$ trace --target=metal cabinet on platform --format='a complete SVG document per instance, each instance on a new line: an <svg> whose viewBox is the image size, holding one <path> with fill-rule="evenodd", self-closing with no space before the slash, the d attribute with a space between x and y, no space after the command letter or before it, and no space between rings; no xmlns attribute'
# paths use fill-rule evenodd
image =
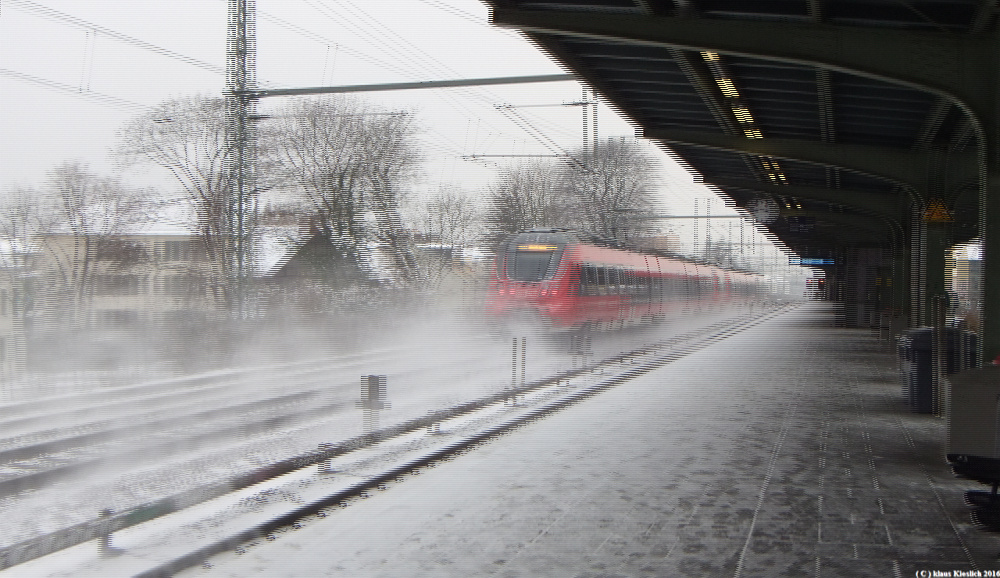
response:
<svg viewBox="0 0 1000 578"><path fill-rule="evenodd" d="M1000 481L1000 386L1000 366L987 366L954 374L947 377L950 387L950 396L948 411L948 433L947 458L957 475L992 485Z"/></svg>

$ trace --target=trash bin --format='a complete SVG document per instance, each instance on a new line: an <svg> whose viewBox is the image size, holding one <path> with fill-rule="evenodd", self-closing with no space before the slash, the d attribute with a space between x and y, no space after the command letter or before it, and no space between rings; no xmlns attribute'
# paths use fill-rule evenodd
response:
<svg viewBox="0 0 1000 578"><path fill-rule="evenodd" d="M897 339L897 353L899 364L899 371L902 389L902 396L904 400L909 400L910 384L914 370L914 362L911 354L912 340L906 331L903 331Z"/></svg>
<svg viewBox="0 0 1000 578"><path fill-rule="evenodd" d="M907 401L912 412L919 413L934 413L934 397L932 371L933 327L921 327L905 331L897 343L897 353L900 359L900 371L903 388L903 396ZM950 374L977 366L976 357L977 337L975 333L954 328L945 328L945 373Z"/></svg>

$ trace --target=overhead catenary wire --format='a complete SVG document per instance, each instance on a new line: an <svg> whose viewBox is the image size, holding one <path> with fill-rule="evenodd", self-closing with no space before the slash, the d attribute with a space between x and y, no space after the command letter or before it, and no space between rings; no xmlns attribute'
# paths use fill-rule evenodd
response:
<svg viewBox="0 0 1000 578"><path fill-rule="evenodd" d="M564 155L567 153L557 143L529 123L524 118L519 112L508 105L498 105L496 108L504 114L531 136L551 152Z"/></svg>
<svg viewBox="0 0 1000 578"><path fill-rule="evenodd" d="M78 27L94 33L99 33L110 38L211 72L224 75L225 71L223 66L203 61L156 45L111 29L27 0L5 0L4 4L9 8L25 11L40 17Z"/></svg>
<svg viewBox="0 0 1000 578"><path fill-rule="evenodd" d="M481 26L495 32L514 37L521 37L521 33L517 30L505 28L498 28L489 24L486 19L477 16L469 12L448 5L438 0L418 0L419 2L438 9L447 13L453 16L458 17Z"/></svg>
<svg viewBox="0 0 1000 578"><path fill-rule="evenodd" d="M83 54L83 65L81 70L80 91L90 91L90 81L92 77L96 46L96 41L97 33L93 30L87 30L86 35Z"/></svg>
<svg viewBox="0 0 1000 578"><path fill-rule="evenodd" d="M96 39L98 35L217 74L224 74L224 67L197 59L125 34L112 29L33 2L29 0L6 0L4 6L48 20L83 29L86 34L83 56L84 60L78 88L64 83L9 69L0 70L0 75L112 107L135 112L150 110L150 106L111 95L90 91L90 85L94 68Z"/></svg>
<svg viewBox="0 0 1000 578"><path fill-rule="evenodd" d="M341 0L337 6L350 12L354 19L338 19L333 17L334 13L330 6L319 5L313 0L303 0L308 4L325 13L333 20L341 23L351 28L364 37L370 38L374 44L380 41L382 47L393 54L394 58L402 62L408 62L418 70L422 70L432 76L436 74L445 75L458 75L458 73L432 56L426 53L423 49L409 41L353 3L349 0ZM365 21L373 31L369 32L363 28ZM401 43L404 48L396 48L395 43Z"/></svg>
<svg viewBox="0 0 1000 578"><path fill-rule="evenodd" d="M519 112L509 105L501 105L496 108L504 113L514 122L537 141L544 146L558 157L567 159L568 162L577 168L587 170L586 165L565 150L561 146L535 127L522 116Z"/></svg>
<svg viewBox="0 0 1000 578"><path fill-rule="evenodd" d="M302 0L322 15L362 37L380 42L383 47L388 48L395 59L411 65L408 70L401 70L397 67L383 62L372 62L381 67L392 69L408 77L415 77L413 70L439 71L459 77L457 72L426 53L418 46L414 45L348 0L340 7L346 6L353 18L339 17L330 6L319 4L312 0ZM267 19L278 23L282 26L328 47L332 43L343 49L344 45L319 34L287 21L273 14L261 11L261 14ZM475 99L493 104L499 99L496 95L483 90L461 90ZM452 94L456 90L444 93L441 97L473 116L477 115ZM393 37L404 44L410 46L410 50L397 50L393 44L384 42L384 37ZM523 128L532 124L526 118L520 127L531 134L531 130ZM374 32L370 32L362 27L362 21L367 21ZM348 49L344 52L360 56L361 53ZM424 54L424 59L413 54ZM377 60L366 56L364 60ZM532 127L536 134L540 132ZM492 128L501 131L491 124ZM448 136L440 135L450 140Z"/></svg>
<svg viewBox="0 0 1000 578"><path fill-rule="evenodd" d="M427 53L418 46L410 42L354 4L348 1L340 5L350 11L353 18L342 18L329 6L318 4L313 0L303 0L327 18L364 38L370 39L374 45L378 45L389 52L395 60L407 64L403 74L408 77L416 78L439 75L443 76L462 77L461 73L446 65ZM463 91L476 98L492 104L498 100L495 95L481 90ZM451 93L443 93L442 97L472 114L471 110ZM407 48L403 49L397 48L394 42L385 42L386 38L393 38ZM361 21L367 21L374 31L368 31L362 27Z"/></svg>
<svg viewBox="0 0 1000 578"><path fill-rule="evenodd" d="M94 44L98 36L119 42L217 74L224 74L225 70L222 65L207 62L123 33L108 27L50 8L29 0L7 0L4 6L27 14L84 30L88 36L85 51L85 62L78 87L41 77L8 69L0 71L3 76L104 105L130 111L149 111L151 106L106 94L88 90L93 73L95 53ZM355 4L348 2L346 9L353 14L364 37L381 40L387 34L398 41L388 43L404 65L394 64L371 56L271 14L262 14L263 18L287 29L328 46L333 43L339 52L356 57L379 67L412 77L419 71L446 71L457 76L451 68L392 31ZM442 93L441 98L453 104L473 117L478 117L482 114L471 109L458 95L466 95L475 100L488 102L491 106L502 99L482 89L457 89ZM436 148L450 150L459 157L468 145L456 142L447 135L431 127L428 132L436 133L434 137L425 139ZM442 2L424 2L493 30L486 22L458 9L449 9ZM478 124L484 123L493 141L507 131L480 117ZM314 7L319 3L310 2Z"/></svg>
<svg viewBox="0 0 1000 578"><path fill-rule="evenodd" d="M460 73L428 54L419 47L413 44L348 0L337 6L347 11L355 18L338 18L332 7L318 4L313 0L303 1L325 16L366 38L378 39L399 61L409 63L414 70L424 70L431 74L461 76ZM470 90L453 91L464 93L476 100L493 105L501 99L496 94L478 87ZM450 92L444 93L441 97L464 110L469 114L475 116L475 112L470 109ZM409 47L405 50L397 49L392 42L384 42L386 37L393 38ZM365 21L374 32L369 32L360 28ZM525 126L532 124L526 119L522 119ZM488 124L499 132L503 131L489 123ZM481 24L486 25L484 20Z"/></svg>
<svg viewBox="0 0 1000 578"><path fill-rule="evenodd" d="M290 22L272 13L258 9L257 13L259 18L270 22L304 37L324 45L336 44L339 50L363 61L383 69L392 71L409 77L413 72L352 48L327 37Z"/></svg>
<svg viewBox="0 0 1000 578"><path fill-rule="evenodd" d="M419 78L411 68L404 68L358 51L332 39L286 20L272 13L258 10L258 15L264 19L303 37L326 46L333 44L337 46L340 52L350 55L381 68L392 71L409 78ZM461 149L458 143L445 134L431 129L437 136L437 142L427 138L425 142L433 142L436 148L450 150L457 156L461 156ZM449 95L444 95L445 100L450 98L455 106L466 110L470 116L475 116L475 113L462 103ZM310 5L329 18L331 13L310 2ZM440 141L448 141L447 145Z"/></svg>
<svg viewBox="0 0 1000 578"><path fill-rule="evenodd" d="M85 62L81 77L79 90L75 91L67 85L54 81L14 71L6 70L5 75L66 93L76 94L87 91L93 68L94 44L98 33L113 39L223 75L224 67L202 61L127 35L100 25L38 4L29 0L8 0L7 5L41 17L84 29L87 34L87 43L85 47ZM406 75L413 75L412 70L398 67L337 43L332 43L345 52L381 67L391 69ZM331 44L330 40L272 14L266 14L267 18L288 29L317 41ZM108 95L91 94L88 99L107 104L123 105L127 108L143 106L129 101ZM370 16L355 7L356 10L372 21ZM440 69L449 70L446 66L440 65Z"/></svg>
<svg viewBox="0 0 1000 578"><path fill-rule="evenodd" d="M116 108L137 112L143 112L153 109L150 106L94 91L81 91L80 88L16 71L7 69L0 69L0 75L17 80L34 84L62 93L91 100L97 103Z"/></svg>

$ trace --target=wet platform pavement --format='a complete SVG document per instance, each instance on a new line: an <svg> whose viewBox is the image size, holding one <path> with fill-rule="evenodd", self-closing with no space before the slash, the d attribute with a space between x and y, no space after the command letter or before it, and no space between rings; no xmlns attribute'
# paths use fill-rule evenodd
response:
<svg viewBox="0 0 1000 578"><path fill-rule="evenodd" d="M807 303L779 316L409 478L299 530L246 551L213 558L212 568L187 571L185 575L234 576L561 576L573 577L708 576L929 576L931 571L1000 571L1000 535L984 532L972 524L962 491L986 487L955 478L944 460L945 419L910 413L903 400L893 350L868 330L836 328L831 303Z"/></svg>

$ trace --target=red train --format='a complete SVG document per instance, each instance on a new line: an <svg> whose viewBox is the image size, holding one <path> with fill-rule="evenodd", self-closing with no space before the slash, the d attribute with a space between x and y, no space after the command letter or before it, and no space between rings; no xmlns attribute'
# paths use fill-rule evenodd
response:
<svg viewBox="0 0 1000 578"><path fill-rule="evenodd" d="M625 247L574 231L558 229L534 229L512 235L500 245L486 303L487 314L495 318L534 318L553 329L573 329L586 327L612 329L690 311L702 310L708 306L747 303L763 296L764 284L760 276L752 273L729 270L677 256Z"/></svg>

